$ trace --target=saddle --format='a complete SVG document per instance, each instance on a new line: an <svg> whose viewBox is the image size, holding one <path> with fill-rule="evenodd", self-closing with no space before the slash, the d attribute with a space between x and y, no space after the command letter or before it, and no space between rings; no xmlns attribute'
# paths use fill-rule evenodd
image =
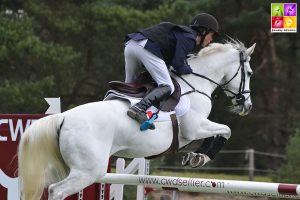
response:
<svg viewBox="0 0 300 200"><path fill-rule="evenodd" d="M112 81L108 83L109 87L114 90L125 95L137 98L142 98L144 97L154 89L157 85L148 72L142 72L138 77L135 83L127 83L120 81ZM160 103L160 110L162 111L169 112L174 110L180 99L181 95L181 89L179 84L175 79L171 77L175 90L168 98Z"/></svg>

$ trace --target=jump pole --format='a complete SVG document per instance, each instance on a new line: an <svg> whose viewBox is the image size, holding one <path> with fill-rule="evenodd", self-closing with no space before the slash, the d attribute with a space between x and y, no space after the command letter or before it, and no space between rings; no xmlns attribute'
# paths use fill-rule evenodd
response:
<svg viewBox="0 0 300 200"><path fill-rule="evenodd" d="M193 178L179 177L159 176L141 175L123 174L119 174L107 173L105 176L99 179L99 182L104 183L118 184L135 185L154 186L166 190L173 190L191 192L214 193L231 195L242 196L253 196L270 197L279 198L300 199L300 185L294 184L271 183L263 182L241 181L229 180L209 179Z"/></svg>

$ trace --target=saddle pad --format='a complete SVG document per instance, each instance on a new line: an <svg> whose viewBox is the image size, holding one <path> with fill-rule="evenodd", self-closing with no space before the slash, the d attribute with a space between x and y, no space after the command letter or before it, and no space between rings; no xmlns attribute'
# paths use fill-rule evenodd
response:
<svg viewBox="0 0 300 200"><path fill-rule="evenodd" d="M175 108L175 111L168 112L160 111L158 115L158 118L154 121L169 121L170 119L170 115L174 113L176 113L176 117L180 117L186 114L188 111L190 107L190 101L188 96L186 95L185 95L181 97L179 102ZM114 90L108 90L104 98L104 100L108 100L119 99L119 98L124 99L130 102L130 106L131 106L139 102L142 98L136 98L125 95L118 92ZM156 107L152 106L147 110L147 112L150 111L153 113L157 112L158 109Z"/></svg>

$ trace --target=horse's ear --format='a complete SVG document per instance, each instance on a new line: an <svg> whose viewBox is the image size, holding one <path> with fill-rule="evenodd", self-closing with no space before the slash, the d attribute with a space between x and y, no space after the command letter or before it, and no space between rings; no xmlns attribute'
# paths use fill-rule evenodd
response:
<svg viewBox="0 0 300 200"><path fill-rule="evenodd" d="M248 56L250 56L254 51L256 44L255 42L251 47L246 50Z"/></svg>

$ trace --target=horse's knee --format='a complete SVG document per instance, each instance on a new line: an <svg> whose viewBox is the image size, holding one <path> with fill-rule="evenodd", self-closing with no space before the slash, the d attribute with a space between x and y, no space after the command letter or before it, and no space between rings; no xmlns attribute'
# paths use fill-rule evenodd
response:
<svg viewBox="0 0 300 200"><path fill-rule="evenodd" d="M228 126L224 126L226 127L226 129L223 135L221 136L228 140L231 136L231 130Z"/></svg>

